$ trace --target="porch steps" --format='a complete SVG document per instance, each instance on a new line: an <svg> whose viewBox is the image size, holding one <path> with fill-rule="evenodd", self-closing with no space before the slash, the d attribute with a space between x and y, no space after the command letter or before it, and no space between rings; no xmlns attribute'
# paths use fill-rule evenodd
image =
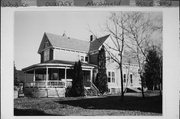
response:
<svg viewBox="0 0 180 119"><path fill-rule="evenodd" d="M91 82L91 87L84 87L85 89L85 96L97 96L101 95L99 91L96 86L92 83Z"/></svg>
<svg viewBox="0 0 180 119"><path fill-rule="evenodd" d="M127 87L127 92L135 92L140 93L142 91L138 89L133 87Z"/></svg>

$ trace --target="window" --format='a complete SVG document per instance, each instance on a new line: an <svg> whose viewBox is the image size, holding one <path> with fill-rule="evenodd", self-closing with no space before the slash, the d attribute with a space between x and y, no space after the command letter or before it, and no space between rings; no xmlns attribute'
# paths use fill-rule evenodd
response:
<svg viewBox="0 0 180 119"><path fill-rule="evenodd" d="M59 79L58 75L59 74L54 72L51 74L51 78L49 79L54 80L58 80Z"/></svg>
<svg viewBox="0 0 180 119"><path fill-rule="evenodd" d="M44 61L48 61L49 59L49 49L48 49L44 51Z"/></svg>
<svg viewBox="0 0 180 119"><path fill-rule="evenodd" d="M88 57L86 55L85 60L87 63L88 61Z"/></svg>
<svg viewBox="0 0 180 119"><path fill-rule="evenodd" d="M131 83L133 83L132 76L132 74L130 74L130 79Z"/></svg>
<svg viewBox="0 0 180 119"><path fill-rule="evenodd" d="M108 78L108 82L115 83L115 72L112 71L108 71L108 76L107 74Z"/></svg>
<svg viewBox="0 0 180 119"><path fill-rule="evenodd" d="M109 54L106 58L106 59L109 64L110 60L110 58Z"/></svg>
<svg viewBox="0 0 180 119"><path fill-rule="evenodd" d="M114 84L115 80L115 74L116 73L112 72L112 81Z"/></svg>
<svg viewBox="0 0 180 119"><path fill-rule="evenodd" d="M124 84L126 81L126 74L124 74Z"/></svg>
<svg viewBox="0 0 180 119"><path fill-rule="evenodd" d="M59 71L59 79L62 80L60 79L65 79L65 69L59 69L58 73Z"/></svg>
<svg viewBox="0 0 180 119"><path fill-rule="evenodd" d="M107 76L108 78L108 82L110 82L111 78L110 77L110 73L109 71Z"/></svg>
<svg viewBox="0 0 180 119"><path fill-rule="evenodd" d="M47 48L49 44L50 43L46 42L44 44L44 48Z"/></svg>
<svg viewBox="0 0 180 119"><path fill-rule="evenodd" d="M81 56L81 60L83 63L84 59L84 56Z"/></svg>
<svg viewBox="0 0 180 119"><path fill-rule="evenodd" d="M108 63L113 63L114 61L110 55L108 54L107 53L106 59Z"/></svg>
<svg viewBox="0 0 180 119"><path fill-rule="evenodd" d="M111 93L113 94L117 93L116 92L115 88L111 88Z"/></svg>
<svg viewBox="0 0 180 119"><path fill-rule="evenodd" d="M67 77L65 78L69 79L73 79L73 69L67 69L67 75L66 73Z"/></svg>

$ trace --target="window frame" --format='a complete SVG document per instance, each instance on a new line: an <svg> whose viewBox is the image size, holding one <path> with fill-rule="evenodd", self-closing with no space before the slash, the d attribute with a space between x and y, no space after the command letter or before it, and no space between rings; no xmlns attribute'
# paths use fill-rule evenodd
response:
<svg viewBox="0 0 180 119"><path fill-rule="evenodd" d="M88 62L89 60L88 56L85 56L85 62Z"/></svg>
<svg viewBox="0 0 180 119"><path fill-rule="evenodd" d="M124 78L123 82L126 83L126 79L127 75L125 74L123 74L123 80Z"/></svg>
<svg viewBox="0 0 180 119"><path fill-rule="evenodd" d="M116 82L115 78L116 80L115 75L115 71L107 71L108 84L109 83L115 83ZM114 74L114 75L113 76L113 74Z"/></svg>
<svg viewBox="0 0 180 119"><path fill-rule="evenodd" d="M130 79L131 85L133 82L133 76L134 75L130 74Z"/></svg>
<svg viewBox="0 0 180 119"><path fill-rule="evenodd" d="M85 61L84 56L80 56L80 61L83 62Z"/></svg>

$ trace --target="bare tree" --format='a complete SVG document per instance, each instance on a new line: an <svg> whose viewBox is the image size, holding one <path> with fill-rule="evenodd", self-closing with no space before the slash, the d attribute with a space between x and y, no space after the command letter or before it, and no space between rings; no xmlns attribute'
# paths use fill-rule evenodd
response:
<svg viewBox="0 0 180 119"><path fill-rule="evenodd" d="M155 31L162 31L162 18L154 20L156 15L152 17L150 13L134 12L113 12L115 13L111 13L111 16L108 23L106 25L106 29L111 35L110 37L114 45L114 47L112 47L108 44L105 45L106 50L111 57L119 66L121 77L121 93L122 101L124 96L123 85L123 72L122 68L124 51L127 50L131 53L132 58L134 58L137 60L138 64L141 81L142 97L144 97L144 89L143 91L144 84L142 76L143 66L144 63L146 58L146 49L152 45L149 44L152 44L152 40L150 39L152 35Z"/></svg>
<svg viewBox="0 0 180 119"><path fill-rule="evenodd" d="M123 76L123 54L125 43L125 38L126 40L125 35L126 35L125 30L126 23L128 19L128 16L124 13L123 12L119 14L113 13L111 13L111 15L108 22L107 22L106 26L106 30L110 35L111 33L110 37L113 44L113 48L111 45L107 44L105 44L105 49L108 54L109 54L110 58L116 62L117 63L120 70L121 87L121 99L123 102L124 98L124 93Z"/></svg>
<svg viewBox="0 0 180 119"><path fill-rule="evenodd" d="M146 56L147 52L146 51L153 43L152 39L151 41L152 34L158 31L162 32L162 23L161 18L159 19L156 18L158 17L152 18L151 14L144 13L140 12L135 12L133 13L128 13L128 18L129 18L127 22L128 22L126 27L125 30L127 34L126 35L128 38L127 42L125 44L130 50L132 54L133 55L134 55L137 60L139 68L140 77L141 79L141 83L142 97L144 97L144 93L143 86L144 88L144 83L142 75L143 71L143 66L146 60L148 63Z"/></svg>

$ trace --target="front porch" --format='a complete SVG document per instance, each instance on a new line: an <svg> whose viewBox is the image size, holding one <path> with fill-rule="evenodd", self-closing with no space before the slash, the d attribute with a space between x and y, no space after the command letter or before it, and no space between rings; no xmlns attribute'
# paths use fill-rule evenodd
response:
<svg viewBox="0 0 180 119"><path fill-rule="evenodd" d="M25 95L31 95L34 97L65 97L66 88L70 87L72 86L73 74L73 68L72 70L73 64L47 63L42 63L40 64L33 65L31 66L23 69L23 70L26 74L24 89L25 89ZM86 65L82 65L83 75L83 79L84 87L86 88L90 88L92 84L93 70L94 67L92 66ZM28 75L31 75L32 78L28 78Z"/></svg>

